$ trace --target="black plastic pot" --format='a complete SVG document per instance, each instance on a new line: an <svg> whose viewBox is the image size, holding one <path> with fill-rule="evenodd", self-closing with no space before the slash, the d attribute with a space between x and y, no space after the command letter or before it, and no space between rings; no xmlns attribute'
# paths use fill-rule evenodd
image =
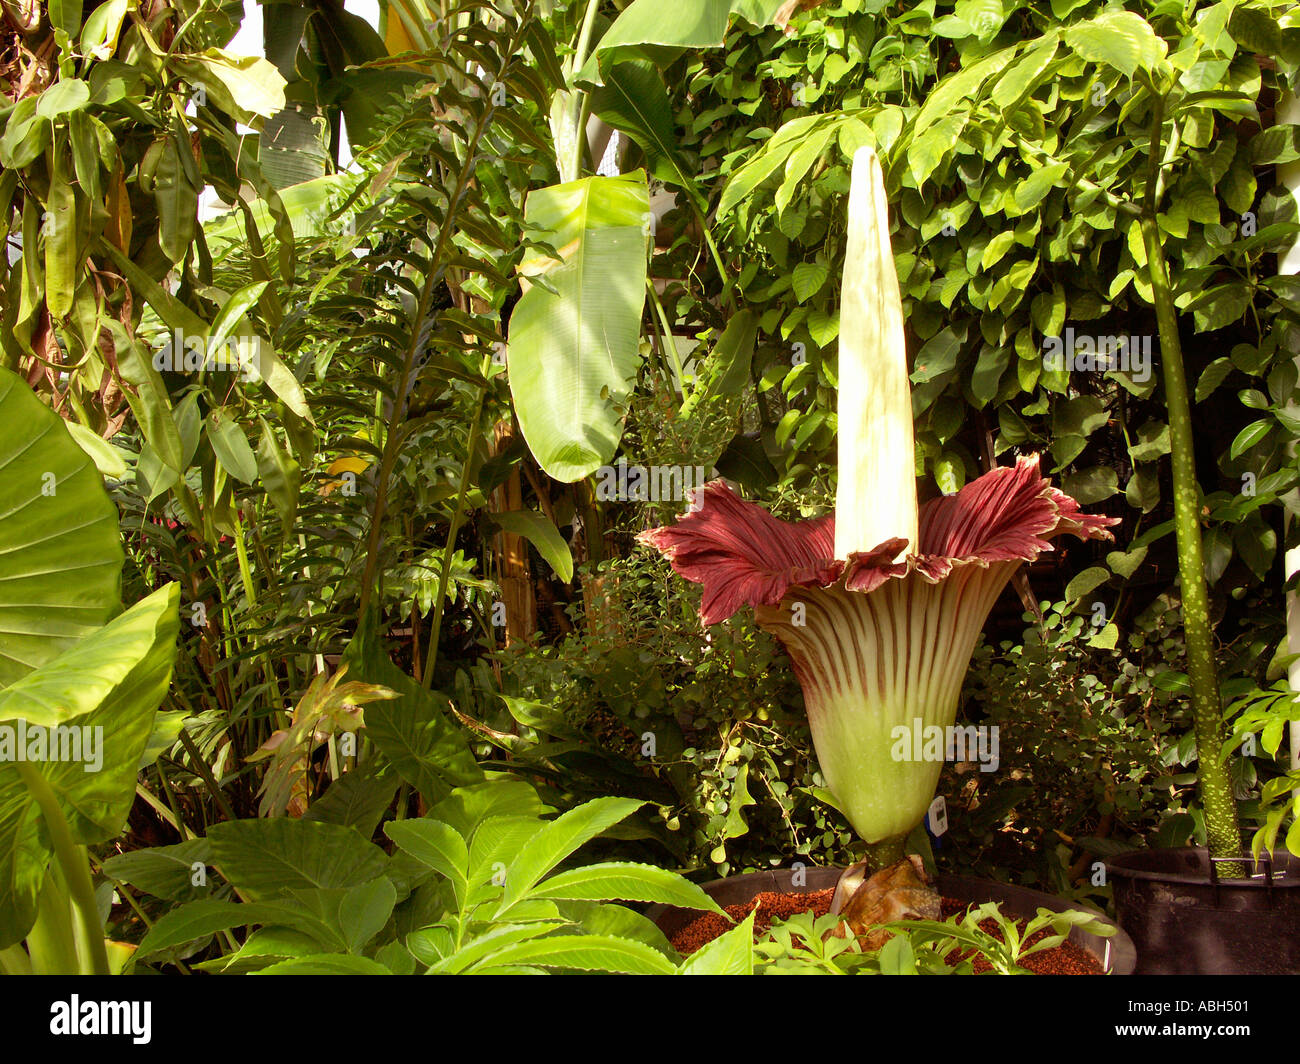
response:
<svg viewBox="0 0 1300 1064"><path fill-rule="evenodd" d="M1205 847L1139 851L1106 860L1107 874L1112 884L1118 921L1135 943L1138 956L1137 974L1300 974L1300 859L1280 852L1269 863L1265 857L1250 879L1225 879L1221 866L1211 862Z"/></svg>
<svg viewBox="0 0 1300 1064"><path fill-rule="evenodd" d="M1019 919L1031 919L1042 907L1058 913L1082 909L1105 920L1104 915L1088 907L1034 890L981 879L939 874L935 886L944 897L972 904L994 901L1002 903L1002 911ZM761 892L812 892L835 887L842 868L807 868L801 873L802 883L794 885L795 873L786 870L745 874L703 884L703 889L721 906L746 904ZM1072 927L1068 939L1093 955L1107 972L1120 975L1133 974L1135 962L1134 944L1119 927L1112 937L1103 937ZM646 913L670 939L700 914L694 910L655 905Z"/></svg>

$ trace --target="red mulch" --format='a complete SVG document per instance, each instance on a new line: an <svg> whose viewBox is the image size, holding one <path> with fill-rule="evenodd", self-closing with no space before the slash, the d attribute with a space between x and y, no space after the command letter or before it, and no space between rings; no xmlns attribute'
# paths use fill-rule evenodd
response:
<svg viewBox="0 0 1300 1064"><path fill-rule="evenodd" d="M726 913L736 921L743 920L757 906L754 927L756 940L766 934L774 920L805 912L821 916L828 913L834 892L833 888L819 891L798 893L762 892L749 904L724 906ZM1023 959L1022 966L1037 974L1099 975L1104 972L1097 959L1077 944L1067 941L1056 947L1041 951ZM686 957L730 929L732 925L716 914L706 913L689 923L672 938L672 946ZM941 914L946 918L966 911L970 905L944 897ZM972 962L976 974L988 973L992 968L982 956L976 956ZM983 929L1000 938L1000 928L990 919L980 923ZM1051 927L1034 934L1031 944L1053 933ZM1026 920L1018 922L1023 933Z"/></svg>

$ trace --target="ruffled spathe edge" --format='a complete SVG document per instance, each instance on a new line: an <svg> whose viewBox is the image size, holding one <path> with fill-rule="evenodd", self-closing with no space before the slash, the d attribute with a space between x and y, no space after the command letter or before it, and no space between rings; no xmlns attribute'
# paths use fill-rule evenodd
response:
<svg viewBox="0 0 1300 1064"><path fill-rule="evenodd" d="M890 578L902 578L913 572L933 584L947 577L955 566L1016 560L1029 561L1052 548L1051 539L1066 532L1082 538L1112 538L1107 528L1119 519L1083 513L1077 502L1041 477L1039 455L1020 457L1014 466L997 467L950 496L932 500L920 509L920 551L899 558L908 543L896 537L841 561L834 558L834 516L789 523L776 518L761 506L743 500L719 479L695 491L692 510L673 525L640 533L638 540L661 551L680 575L703 586L701 620L710 625L729 618L744 605L778 606L790 588L841 585L848 590L869 594Z"/></svg>
<svg viewBox="0 0 1300 1064"><path fill-rule="evenodd" d="M691 510L673 525L642 532L636 539L661 551L681 576L704 586L700 615L707 625L727 619L744 605L777 605L791 586L828 586L838 580L844 564L834 560L834 522L832 516L791 523L773 517L765 508L741 499L722 480L715 480L694 491Z"/></svg>

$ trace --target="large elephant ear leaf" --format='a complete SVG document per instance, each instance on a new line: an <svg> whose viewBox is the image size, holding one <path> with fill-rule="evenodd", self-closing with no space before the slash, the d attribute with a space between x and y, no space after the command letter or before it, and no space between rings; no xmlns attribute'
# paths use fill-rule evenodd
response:
<svg viewBox="0 0 1300 1064"><path fill-rule="evenodd" d="M120 581L124 558L119 536L118 515L93 461L69 434L60 418L34 395L20 376L0 368L0 690L54 658L88 634L103 626L120 609Z"/></svg>
<svg viewBox="0 0 1300 1064"><path fill-rule="evenodd" d="M179 627L179 585L173 583L147 597L109 624L0 695L0 718L24 706L42 706L53 692L67 692L69 709L55 717L63 722L48 731L21 718L0 721L0 950L24 938L35 919L36 898L51 854L35 800L22 777L16 755L20 741L27 767L40 773L56 801L76 843L93 845L118 835L134 800L137 766L151 734L155 712L169 685ZM96 677L90 665L99 646L106 676ZM84 693L61 674L66 670L84 689Z"/></svg>
<svg viewBox="0 0 1300 1064"><path fill-rule="evenodd" d="M153 700L146 713L150 718L164 695L179 626L179 584L173 583L153 593L102 628L78 642L55 659L0 691L0 721L22 719L29 725L48 727L79 719L91 711L138 695L141 703ZM161 689L147 693L137 688L146 671L149 682L164 681ZM168 668L145 668L152 661Z"/></svg>

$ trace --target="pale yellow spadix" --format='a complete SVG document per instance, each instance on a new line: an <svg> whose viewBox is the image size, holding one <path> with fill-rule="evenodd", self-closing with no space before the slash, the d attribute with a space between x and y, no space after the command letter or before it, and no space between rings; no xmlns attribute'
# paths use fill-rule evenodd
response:
<svg viewBox="0 0 1300 1064"><path fill-rule="evenodd" d="M836 498L835 557L846 560L852 552L871 550L890 538L906 537L910 553L918 549L918 512L914 466L914 432L900 291L890 243L888 213L881 166L873 148L863 146L854 155L850 186L846 259L842 277L838 382L838 485Z"/></svg>

